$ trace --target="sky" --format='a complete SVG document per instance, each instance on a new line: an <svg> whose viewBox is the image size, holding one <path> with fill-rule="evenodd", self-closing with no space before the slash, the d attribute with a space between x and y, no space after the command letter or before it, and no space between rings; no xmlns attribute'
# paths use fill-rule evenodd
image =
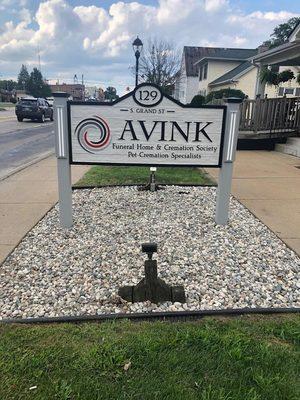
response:
<svg viewBox="0 0 300 400"><path fill-rule="evenodd" d="M124 93L127 87L133 88L134 80L130 68L135 61L131 43L138 34L146 46L148 38L157 38L173 42L176 48L181 52L184 45L201 46L255 48L270 36L275 26L295 16L300 16L300 0L144 0L128 1L106 0L0 0L0 79L16 79L21 64L26 64L29 70L38 66L38 53L40 57L42 74L52 82L58 81L71 83L75 74L80 78L83 73L85 83L90 86L95 85L103 87L115 86L120 94Z"/></svg>

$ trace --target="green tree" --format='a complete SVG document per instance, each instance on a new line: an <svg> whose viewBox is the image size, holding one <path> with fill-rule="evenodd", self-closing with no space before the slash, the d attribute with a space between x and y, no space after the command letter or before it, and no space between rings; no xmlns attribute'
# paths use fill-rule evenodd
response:
<svg viewBox="0 0 300 400"><path fill-rule="evenodd" d="M112 87L107 87L107 88L104 93L105 97L106 100L113 101L119 98L118 94L117 96L117 92L116 88Z"/></svg>
<svg viewBox="0 0 300 400"><path fill-rule="evenodd" d="M264 42L265 45L269 46L269 48L273 48L278 46L288 41L288 38L291 33L298 23L300 23L300 17L294 17L289 19L286 23L279 24L279 25L275 27L270 39Z"/></svg>
<svg viewBox="0 0 300 400"><path fill-rule="evenodd" d="M0 83L0 89L12 92L11 91L17 88L17 82L12 80L1 80Z"/></svg>
<svg viewBox="0 0 300 400"><path fill-rule="evenodd" d="M40 71L36 68L34 68L30 75L29 81L28 84L28 90L29 94L35 97L46 97L51 96L51 91L50 86L46 83L44 82L43 77Z"/></svg>
<svg viewBox="0 0 300 400"><path fill-rule="evenodd" d="M27 67L23 64L22 64L18 77L18 81L17 85L18 89L25 90L29 89L28 88L29 81L30 77Z"/></svg>

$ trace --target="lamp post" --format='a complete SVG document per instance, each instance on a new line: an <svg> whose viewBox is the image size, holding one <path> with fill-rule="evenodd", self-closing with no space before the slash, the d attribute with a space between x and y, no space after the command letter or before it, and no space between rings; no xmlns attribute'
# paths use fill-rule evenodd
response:
<svg viewBox="0 0 300 400"><path fill-rule="evenodd" d="M137 37L132 44L134 53L136 58L136 73L135 86L139 85L138 84L138 76L139 60L140 56L143 46L143 44L141 40Z"/></svg>

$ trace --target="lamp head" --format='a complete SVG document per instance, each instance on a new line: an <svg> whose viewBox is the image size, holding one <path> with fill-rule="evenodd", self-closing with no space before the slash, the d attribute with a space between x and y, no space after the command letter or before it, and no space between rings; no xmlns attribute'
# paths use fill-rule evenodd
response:
<svg viewBox="0 0 300 400"><path fill-rule="evenodd" d="M134 53L137 55L140 55L141 51L142 51L143 45L142 41L140 40L138 36L137 37L133 42L132 44Z"/></svg>

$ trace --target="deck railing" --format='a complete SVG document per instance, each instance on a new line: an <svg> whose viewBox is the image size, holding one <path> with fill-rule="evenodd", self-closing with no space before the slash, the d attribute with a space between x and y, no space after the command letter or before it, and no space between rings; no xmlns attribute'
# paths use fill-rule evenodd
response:
<svg viewBox="0 0 300 400"><path fill-rule="evenodd" d="M240 131L246 131L256 133L262 132L267 133L282 134L286 133L288 134L293 133L297 134L300 133L300 97L288 98L285 97L281 98L268 98L252 100L244 100L241 105Z"/></svg>

